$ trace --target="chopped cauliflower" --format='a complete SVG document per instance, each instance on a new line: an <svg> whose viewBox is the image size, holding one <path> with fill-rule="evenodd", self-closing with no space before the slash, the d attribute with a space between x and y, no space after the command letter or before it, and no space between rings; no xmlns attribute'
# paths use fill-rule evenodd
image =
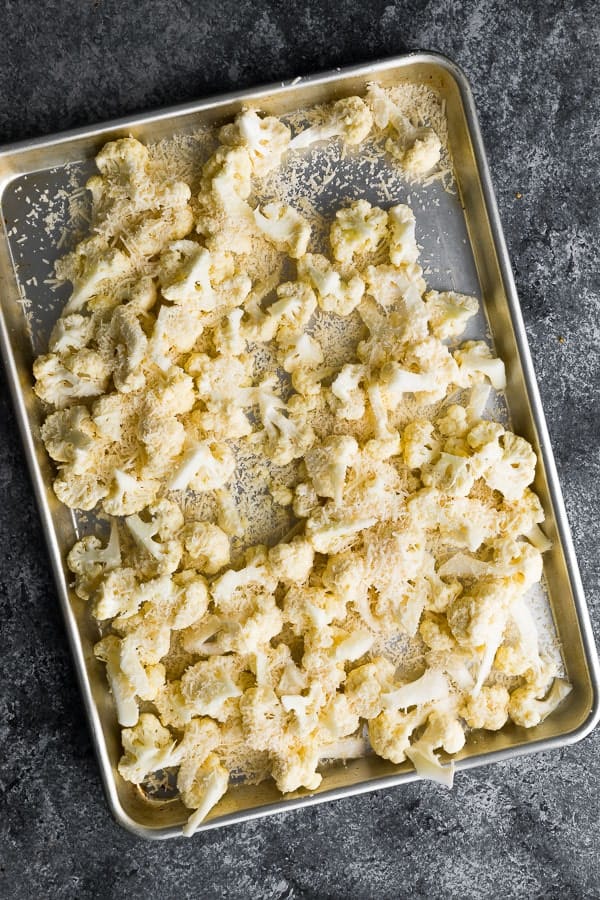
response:
<svg viewBox="0 0 600 900"><path fill-rule="evenodd" d="M327 112L328 114L323 123L307 128L300 132L291 140L290 149L297 150L310 146L314 143L332 138L340 135L348 145L359 145L368 135L372 126L372 118L369 108L360 97L355 96L336 101Z"/></svg>
<svg viewBox="0 0 600 900"><path fill-rule="evenodd" d="M331 225L330 238L331 246L336 260L345 266L352 263L356 255L373 252L386 236L387 226L387 214L381 209L377 207L372 207L368 201L360 199L353 202L348 207L337 211L335 222Z"/></svg>
<svg viewBox="0 0 600 900"><path fill-rule="evenodd" d="M292 258L297 259L303 256L306 252L311 232L310 225L303 216L291 207L277 202L270 202L254 212L255 223L268 240L273 242L280 249L288 253Z"/></svg>
<svg viewBox="0 0 600 900"><path fill-rule="evenodd" d="M219 143L198 172L199 192L192 202L189 184L171 179L162 151L127 137L107 144L96 157L98 173L87 182L92 201L91 233L55 265L58 279L72 283L71 294L34 369L36 395L46 406L39 434L57 468L53 490L60 501L76 510L100 510L110 521L77 541L66 558L75 593L86 603L101 632L93 653L104 665L122 736L121 777L145 788L150 779L175 776L180 798L191 812L183 834L192 835L242 773L256 783L271 775L281 792L317 791L325 774L319 762L359 757L370 752L448 786L470 728L498 731L507 723L536 728L572 690L539 630L528 590L540 582L548 539L541 529L545 512L532 488L537 458L529 442L490 419L488 399L507 386L504 364L485 341L473 339L478 300L452 290L429 290L420 258L418 223L409 204L395 203L387 211L351 194L324 222L306 198L279 191L301 161L294 152L337 136L342 176L363 140L397 158L407 180L427 181L442 174L440 137L426 120L406 117L394 92L372 84L365 99L350 96L318 110L304 131L255 109L244 109L218 131Z"/></svg>

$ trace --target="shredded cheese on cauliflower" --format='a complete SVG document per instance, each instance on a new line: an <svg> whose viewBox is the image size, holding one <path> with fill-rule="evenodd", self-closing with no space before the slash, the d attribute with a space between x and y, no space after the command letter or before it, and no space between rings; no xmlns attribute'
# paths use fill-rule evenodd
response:
<svg viewBox="0 0 600 900"><path fill-rule="evenodd" d="M95 655L104 661L122 732L121 776L137 785L164 768L177 767L179 796L193 812L183 832L191 834L226 792L239 747L254 755L259 779L271 774L282 793L319 788L322 761L374 752L396 764L410 760L421 776L452 784L453 756L462 749L469 729L500 729L506 721L532 728L550 714L571 689L541 652L525 595L542 574L543 510L531 487L537 459L528 441L482 416L489 390L506 386L504 365L485 341L459 341L479 301L452 291L428 291L419 262L418 224L408 204L382 209L358 198L338 209L331 220L329 252L313 244L310 220L291 205L260 196L260 181L287 157L328 139L356 147L370 135L378 136L410 180L431 171L440 159L440 139L431 127L411 123L381 88L372 85L365 100L350 97L320 110L318 123L296 133L278 119L248 108L220 130L220 144L201 170L201 193L194 202L187 183L157 179L149 150L131 137L108 143L96 158L99 173L87 183L93 202L92 233L57 265L57 275L73 284L72 294L50 338L49 352L35 361L36 395L49 406L41 436L57 468L55 493L68 507L100 510L113 518L108 543L87 535L74 546L68 558L76 589L104 630ZM239 460L252 455L265 461L265 490L296 519L291 533L269 545L243 543L246 525L235 500ZM329 360L311 326L317 315L347 321L362 330L354 352L341 362ZM401 638L420 644L419 663L411 675L401 674L385 649ZM270 281L257 280L253 258L258 251L272 262ZM203 517L190 514L189 495L206 497ZM421 415L407 419L408 400L420 403Z"/></svg>

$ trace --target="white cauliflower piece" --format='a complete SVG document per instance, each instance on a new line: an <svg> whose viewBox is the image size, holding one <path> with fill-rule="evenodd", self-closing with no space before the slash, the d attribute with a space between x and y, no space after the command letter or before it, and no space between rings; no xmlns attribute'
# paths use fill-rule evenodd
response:
<svg viewBox="0 0 600 900"><path fill-rule="evenodd" d="M430 464L437 456L441 445L435 434L435 428L429 420L419 419L408 424L402 432L401 441L402 454L406 465L413 469L421 468Z"/></svg>
<svg viewBox="0 0 600 900"><path fill-rule="evenodd" d="M384 364L380 374L380 383L391 404L398 405L405 393L414 393L418 400L431 403L441 399L446 395L449 385L458 381L458 367L448 349L435 338L427 338L411 346L405 355L404 365L391 361Z"/></svg>
<svg viewBox="0 0 600 900"><path fill-rule="evenodd" d="M352 669L346 677L344 684L344 693L352 710L362 718L372 719L380 714L384 706L382 695L389 692L393 684L395 672L395 668L391 662L383 657L375 657L370 662Z"/></svg>
<svg viewBox="0 0 600 900"><path fill-rule="evenodd" d="M364 292L364 282L360 276L354 274L349 280L344 281L328 260L323 255L306 253L298 262L298 278L305 281L316 291L319 307L326 312L332 312L341 316L347 316L357 307L361 300Z"/></svg>
<svg viewBox="0 0 600 900"><path fill-rule="evenodd" d="M360 532L373 526L377 521L377 517L334 518L325 510L319 507L308 518L306 528L306 537L318 553L337 553L343 551L355 541Z"/></svg>
<svg viewBox="0 0 600 900"><path fill-rule="evenodd" d="M386 235L387 227L387 213L378 207L372 207L370 203L362 198L350 204L347 208L340 209L336 213L336 219L330 229L330 241L335 259L344 265L351 265L356 254L363 254L375 251Z"/></svg>
<svg viewBox="0 0 600 900"><path fill-rule="evenodd" d="M422 676L415 680L381 694L381 701L384 709L407 709L413 706L421 706L425 704L447 699L450 693L450 687L447 679L443 672L434 669L425 671Z"/></svg>
<svg viewBox="0 0 600 900"><path fill-rule="evenodd" d="M349 435L333 435L326 438L320 446L307 452L305 456L305 463L308 474L311 479L317 495L332 498L336 506L342 506L345 478L348 467L352 465L356 459L359 449L356 439Z"/></svg>
<svg viewBox="0 0 600 900"><path fill-rule="evenodd" d="M209 311L215 308L216 296L211 283L211 270L212 262L211 253L194 241L183 240L170 243L161 256L160 264L161 289L163 297L167 300L176 304L193 305L204 311Z"/></svg>
<svg viewBox="0 0 600 900"><path fill-rule="evenodd" d="M148 344L147 338L138 320L135 309L125 305L117 308L113 314L110 326L110 335L114 350L114 361L112 373L114 384L117 390L123 393L127 393L141 389L145 383L145 375L141 368L146 355Z"/></svg>
<svg viewBox="0 0 600 900"><path fill-rule="evenodd" d="M114 469L112 486L103 501L104 510L110 515L121 516L131 515L140 511L154 501L160 488L160 483L154 479L140 479L120 469Z"/></svg>
<svg viewBox="0 0 600 900"><path fill-rule="evenodd" d="M572 685L562 678L555 678L548 693L547 688L536 683L531 685L527 684L518 688L511 693L508 708L509 716L516 725L528 728L534 727L539 724L552 713L569 694L572 690Z"/></svg>
<svg viewBox="0 0 600 900"><path fill-rule="evenodd" d="M139 712L136 697L136 691L134 686L121 670L120 649L121 641L114 635L108 635L94 646L94 655L106 664L106 672L109 686L115 702L118 721L121 726L128 727L136 726L139 716Z"/></svg>
<svg viewBox="0 0 600 900"><path fill-rule="evenodd" d="M220 131L220 138L223 143L234 146L239 145L245 147L251 160L253 173L259 177L263 177L281 164L282 157L290 145L290 129L276 117L270 116L260 117L255 109L247 109L237 115L233 124L224 126Z"/></svg>
<svg viewBox="0 0 600 900"><path fill-rule="evenodd" d="M192 836L209 813L224 795L227 790L229 782L229 773L214 753L210 753L201 763L195 756L185 760L180 767L177 780L177 786L184 804L194 811L182 829L182 833L186 837Z"/></svg>
<svg viewBox="0 0 600 900"><path fill-rule="evenodd" d="M182 461L176 469L168 484L169 490L178 491L189 489L202 492L223 488L231 478L235 470L236 462L233 453L227 444L220 442L205 440L192 445L184 454Z"/></svg>
<svg viewBox="0 0 600 900"><path fill-rule="evenodd" d="M414 214L411 208L405 204L398 204L388 210L388 226L390 234L389 243L389 256L392 264L400 268L406 267L410 268L419 259L419 250L416 240L416 222Z"/></svg>
<svg viewBox="0 0 600 900"><path fill-rule="evenodd" d="M428 708L417 708L409 713L391 709L383 711L370 720L368 724L369 739L372 747L377 755L394 763L398 764L406 760L408 751L411 745L411 734L426 722L430 712Z"/></svg>
<svg viewBox="0 0 600 900"><path fill-rule="evenodd" d="M368 377L367 367L361 364L345 364L331 384L331 390L333 394L341 403L336 412L337 417L353 421L360 419L364 416L365 411L366 393L360 386Z"/></svg>
<svg viewBox="0 0 600 900"><path fill-rule="evenodd" d="M257 388L257 397L260 420L264 428L264 432L267 439L267 452L271 459L278 465L287 465L291 460L303 456L306 451L314 442L315 436L311 426L305 422L300 422L289 416L284 415L284 411L290 407L274 391L275 377L265 379Z"/></svg>
<svg viewBox="0 0 600 900"><path fill-rule="evenodd" d="M189 559L195 568L209 575L213 575L229 564L230 560L230 538L218 525L205 521L196 521L186 524L183 534L183 544Z"/></svg>
<svg viewBox="0 0 600 900"><path fill-rule="evenodd" d="M62 355L50 354L39 356L34 362L33 373L36 380L34 391L40 399L61 409L68 405L74 400L98 396L106 391L110 376L110 368L100 354L90 349L84 349L76 352Z"/></svg>
<svg viewBox="0 0 600 900"><path fill-rule="evenodd" d="M111 523L110 537L104 549L100 540L92 535L86 536L76 543L68 554L67 563L69 570L76 575L76 593L83 599L88 599L97 587L104 574L118 568L121 564L121 556L118 529L115 521Z"/></svg>
<svg viewBox="0 0 600 900"><path fill-rule="evenodd" d="M278 202L272 202L264 205L261 209L257 208L254 212L254 219L257 226L264 236L279 249L284 251L295 259L302 257L306 252L311 233L311 227L304 217L291 206Z"/></svg>
<svg viewBox="0 0 600 900"><path fill-rule="evenodd" d="M468 341L452 354L458 365L458 373L457 384L463 387L468 387L478 381L488 378L495 390L503 390L506 386L506 377L504 364L502 360L493 356L490 348L484 341Z"/></svg>
<svg viewBox="0 0 600 900"><path fill-rule="evenodd" d="M243 691L236 684L237 671L237 660L228 656L214 656L208 659L200 661L186 669L181 678L180 688L182 697L193 715L206 716L222 721L226 720L231 708L228 701L241 696Z"/></svg>
<svg viewBox="0 0 600 900"><path fill-rule="evenodd" d="M289 793L304 787L313 792L318 788L322 780L321 774L316 771L319 763L320 749L318 742L312 743L306 741L296 746L291 746L283 754L271 754L272 774L278 789L283 793Z"/></svg>
<svg viewBox="0 0 600 900"><path fill-rule="evenodd" d="M85 348L92 339L96 328L96 319L92 316L84 316L80 314L73 314L69 315L61 315L53 327L49 340L49 351L54 354L61 355L70 351L77 351Z"/></svg>
<svg viewBox="0 0 600 900"><path fill-rule="evenodd" d="M301 537L294 537L290 543L280 543L270 549L268 555L270 568L274 576L286 584L303 583L307 580L312 570L314 559L314 550L310 543Z"/></svg>
<svg viewBox="0 0 600 900"><path fill-rule="evenodd" d="M449 765L442 765L434 751L440 747L450 754L454 754L460 751L464 745L465 739L463 728L458 720L456 709L452 703L444 706L435 708L429 716L426 729L418 739L414 741L406 752L406 756L412 761L419 776L441 783L448 787L452 787L454 774L454 763L452 760Z"/></svg>
<svg viewBox="0 0 600 900"><path fill-rule="evenodd" d="M41 436L47 451L54 460L61 463L68 463L70 474L84 474L95 462L95 448L96 430L88 410L85 406L73 406L69 408L53 413L46 418L41 429Z"/></svg>
<svg viewBox="0 0 600 900"><path fill-rule="evenodd" d="M470 728L491 730L496 731L503 727L508 718L508 711L510 696L508 690L503 685L496 684L482 687L477 696L467 696L460 709L460 714Z"/></svg>
<svg viewBox="0 0 600 900"><path fill-rule="evenodd" d="M141 784L150 773L173 765L175 741L170 731L161 724L159 719L153 713L142 713L134 727L123 729L121 733L121 742L125 751L118 764L119 774L126 780L134 784Z"/></svg>
<svg viewBox="0 0 600 900"><path fill-rule="evenodd" d="M416 177L427 174L440 160L442 144L436 132L430 127L421 125L416 127L378 84L370 84L368 90L368 102L373 114L375 124L382 129L389 127L393 128L394 136L387 139L385 146L387 151L399 160L406 172Z"/></svg>
<svg viewBox="0 0 600 900"><path fill-rule="evenodd" d="M317 142L323 141L340 135L346 144L353 145L360 144L368 135L372 126L372 118L370 110L363 100L358 95L336 101L333 103L323 123L305 129L296 135L291 141L289 146L291 150L303 149Z"/></svg>
<svg viewBox="0 0 600 900"><path fill-rule="evenodd" d="M469 320L478 313L479 303L475 297L451 291L445 292L429 291L425 296L425 303L431 331L434 336L442 340L459 336L464 330Z"/></svg>
<svg viewBox="0 0 600 900"><path fill-rule="evenodd" d="M182 546L180 541L175 537L183 525L183 516L179 507L171 501L164 499L159 503L151 505L148 510L150 517L149 521L142 520L138 514L125 517L125 524L138 546L151 556L156 561L158 573L174 572L178 567L182 554Z"/></svg>
<svg viewBox="0 0 600 900"><path fill-rule="evenodd" d="M506 431L500 439L502 447L502 457L484 472L484 480L492 489L499 490L509 502L517 500L535 477L536 456L530 444L523 438Z"/></svg>

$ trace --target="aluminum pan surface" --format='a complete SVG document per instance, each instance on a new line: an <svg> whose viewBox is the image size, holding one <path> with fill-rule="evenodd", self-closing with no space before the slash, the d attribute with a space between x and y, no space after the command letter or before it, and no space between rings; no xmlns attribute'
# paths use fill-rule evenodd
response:
<svg viewBox="0 0 600 900"><path fill-rule="evenodd" d="M573 742L588 733L598 720L598 665L582 590L510 268L470 91L464 75L450 62L437 54L417 53L376 63L270 86L7 147L0 152L0 174L6 231L11 231L10 216L27 204L19 204L18 186L41 192L49 180L67 186L72 174L85 181L79 162L90 159L105 141L128 132L144 140L154 140L207 122L220 121L234 114L244 102L255 101L268 111L278 113L360 91L374 78L387 85L406 78L434 85L446 99L450 135L460 199L440 196L441 209L435 216L426 203L420 211L417 191L408 192L430 244L420 235L425 258L440 259L436 238L446 235L443 245L448 272L428 275L431 285L475 292L484 299L492 334L509 370L508 402L515 427L535 444L541 459L536 487L544 502L554 546L545 568L567 671L576 689L554 717L530 732L513 727L495 735L475 735L457 763L459 769ZM0 276L2 284L1 346L47 539L58 589L109 803L117 821L138 835L159 838L177 836L186 814L181 806L144 802L132 786L124 784L114 770L119 751L118 732L102 669L90 653L95 633L81 602L68 591L62 560L74 537L74 516L58 504L49 486L52 472L38 437L39 408L32 397L30 367L33 352L17 291L24 290L40 312L32 330L36 353L42 350L48 329L64 298L58 292L52 310L46 307L48 292L30 266L45 258L51 261L57 234L47 235L44 249L40 222L25 220L39 244L34 255L20 232L0 242ZM371 758L329 770L318 792L281 798L270 784L239 788L221 802L217 814L201 827L205 829L416 779L413 771ZM453 216L452 229L439 227L442 215ZM18 265L20 283L14 275Z"/></svg>

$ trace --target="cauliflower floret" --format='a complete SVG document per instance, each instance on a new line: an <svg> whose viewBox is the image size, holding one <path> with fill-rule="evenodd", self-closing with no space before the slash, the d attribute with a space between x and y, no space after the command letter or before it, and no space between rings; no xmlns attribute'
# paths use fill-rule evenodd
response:
<svg viewBox="0 0 600 900"><path fill-rule="evenodd" d="M377 755L394 763L398 764L406 760L406 755L409 748L412 733L428 719L429 709L418 708L409 713L391 709L385 710L369 720L368 729L371 746Z"/></svg>
<svg viewBox="0 0 600 900"><path fill-rule="evenodd" d="M182 829L183 836L191 837L206 817L227 791L229 780L229 774L218 758L214 753L210 753L201 763L194 757L185 760L180 767L177 780L177 786L182 799L186 806L195 810Z"/></svg>
<svg viewBox="0 0 600 900"><path fill-rule="evenodd" d="M416 127L378 84L370 84L368 90L368 100L376 126L382 129L391 126L395 134L387 140L385 146L387 151L400 161L406 172L416 177L426 174L439 162L442 146L439 137L431 127L423 126Z"/></svg>
<svg viewBox="0 0 600 900"><path fill-rule="evenodd" d="M508 717L508 709L510 696L508 690L502 685L495 684L488 686L483 686L478 696L468 696L464 701L460 709L460 714L470 728L478 729L482 728L495 731L503 727Z"/></svg>
<svg viewBox="0 0 600 900"><path fill-rule="evenodd" d="M448 766L443 766L440 762L434 751L440 747L450 754L454 754L460 751L464 745L465 739L463 728L458 720L455 705L447 705L433 709L427 721L427 727L417 741L413 742L406 752L406 756L412 761L419 776L436 781L452 788L454 772L454 764L452 760Z"/></svg>
<svg viewBox="0 0 600 900"><path fill-rule="evenodd" d="M303 130L292 139L289 146L291 150L295 150L305 148L317 142L329 139L340 135L348 145L359 145L368 135L372 126L372 116L368 107L360 97L354 96L336 101L328 111L329 115L322 124L312 126Z"/></svg>
<svg viewBox="0 0 600 900"><path fill-rule="evenodd" d="M283 793L289 793L304 787L311 791L317 790L323 778L316 770L319 764L320 748L318 742L312 743L310 737L298 745L288 747L283 754L271 754L272 774L278 789Z"/></svg>
<svg viewBox="0 0 600 900"><path fill-rule="evenodd" d="M171 354L177 355L191 351L204 329L204 315L200 310L188 309L185 305L173 306L162 305L159 311L148 344L148 356L159 369L166 372L173 366L173 359Z"/></svg>
<svg viewBox="0 0 600 900"><path fill-rule="evenodd" d="M430 291L425 296L425 303L431 331L436 338L443 340L459 336L464 330L469 320L478 313L479 303L475 297L454 292L444 292Z"/></svg>
<svg viewBox="0 0 600 900"><path fill-rule="evenodd" d="M492 489L499 490L508 501L516 501L535 477L536 456L530 444L525 439L506 431L500 439L502 447L502 455L499 461L485 471L484 476L485 481Z"/></svg>
<svg viewBox="0 0 600 900"><path fill-rule="evenodd" d="M79 597L87 600L98 586L104 574L118 568L121 564L121 556L118 529L114 520L111 524L110 537L105 548L103 548L100 540L92 535L84 537L73 546L67 558L68 569L76 575L76 592Z"/></svg>
<svg viewBox="0 0 600 900"><path fill-rule="evenodd" d="M499 531L517 537L521 535L527 535L540 523L544 521L544 511L538 496L530 488L525 488L522 494L514 500L504 499L499 509ZM544 550L540 546L540 552Z"/></svg>
<svg viewBox="0 0 600 900"><path fill-rule="evenodd" d="M394 680L395 668L391 662L383 657L375 657L371 662L353 669L348 673L344 683L344 693L352 710L361 718L372 719L379 715L383 708L382 693L389 692Z"/></svg>
<svg viewBox="0 0 600 900"><path fill-rule="evenodd" d="M405 357L403 366L393 361L385 363L381 370L380 380L381 386L392 405L398 405L405 393L415 393L417 399L432 404L446 395L449 385L458 381L458 368L448 349L435 338L427 338L411 346Z"/></svg>
<svg viewBox="0 0 600 900"><path fill-rule="evenodd" d="M516 725L528 728L534 727L539 724L553 712L572 690L572 686L565 679L555 678L548 693L546 687L540 688L539 684L527 685L518 688L511 693L508 709L509 716Z"/></svg>
<svg viewBox="0 0 600 900"><path fill-rule="evenodd" d="M261 118L255 109L247 109L237 116L233 124L224 126L220 131L219 135L222 142L229 145L242 145L247 149L252 165L253 172L257 177L262 177L280 165L282 157L290 145L290 129L276 117L268 116Z"/></svg>
<svg viewBox="0 0 600 900"><path fill-rule="evenodd" d="M267 684L247 689L239 701L239 706L245 738L251 748L260 751L268 748L274 750L281 746L283 730L288 719L288 715L275 691Z"/></svg>
<svg viewBox="0 0 600 900"><path fill-rule="evenodd" d="M415 680L381 694L381 704L384 709L407 709L413 706L421 706L449 698L450 688L447 678L442 671L432 669L426 670L424 674Z"/></svg>
<svg viewBox="0 0 600 900"><path fill-rule="evenodd" d="M257 389L257 397L260 421L264 427L264 432L267 439L267 453L275 464L283 466L288 464L292 460L302 456L314 442L315 436L311 426L304 421L296 421L290 416L285 416L283 412L287 407L286 403L274 392L275 378L271 377L264 380Z"/></svg>
<svg viewBox="0 0 600 900"><path fill-rule="evenodd" d="M118 393L104 394L93 402L91 415L98 434L110 442L120 442L123 432L123 427L129 416L129 399Z"/></svg>
<svg viewBox="0 0 600 900"><path fill-rule="evenodd" d="M330 368L321 372L315 370L323 361L323 354L319 343L307 333L301 335L292 346L288 348L283 361L283 367L285 371L292 374L292 385L301 393L318 393L321 387L318 379L331 372Z"/></svg>
<svg viewBox="0 0 600 900"><path fill-rule="evenodd" d="M203 492L222 488L231 479L236 466L236 462L233 453L227 444L214 441L205 440L191 446L185 453L182 461L175 471L168 484L169 490L180 491L190 488L195 491Z"/></svg>
<svg viewBox="0 0 600 900"><path fill-rule="evenodd" d="M284 598L283 605L284 618L296 635L301 636L311 633L317 634L335 620L342 620L345 616L348 598L338 593L334 593L317 587L301 586L297 582L289 588Z"/></svg>
<svg viewBox="0 0 600 900"><path fill-rule="evenodd" d="M114 282L123 281L131 272L133 266L131 258L120 250L110 247L99 236L80 242L72 253L58 261L55 268L58 279L71 280L74 289L63 311L63 317L78 312L90 301L105 290L110 293L109 285L114 289Z"/></svg>
<svg viewBox="0 0 600 900"><path fill-rule="evenodd" d="M141 368L147 351L148 341L144 332L138 320L136 310L126 305L117 308L113 314L110 326L110 337L114 349L113 382L118 391L125 393L138 390L145 385L145 375Z"/></svg>
<svg viewBox="0 0 600 900"><path fill-rule="evenodd" d="M318 507L308 518L306 528L306 536L318 553L339 553L354 543L359 533L364 530L372 527L377 521L377 517L373 516L369 517L335 518L325 509Z"/></svg>
<svg viewBox="0 0 600 900"><path fill-rule="evenodd" d="M125 752L119 761L118 768L119 774L126 780L134 784L141 784L150 773L173 765L175 742L170 731L161 725L160 721L153 713L142 713L134 727L122 729L121 740Z"/></svg>
<svg viewBox="0 0 600 900"><path fill-rule="evenodd" d="M301 537L296 537L289 543L280 543L269 550L269 564L273 575L286 584L303 583L307 580L312 570L314 559L314 551L310 543Z"/></svg>
<svg viewBox="0 0 600 900"><path fill-rule="evenodd" d="M305 254L298 262L298 278L305 281L316 291L319 307L326 312L332 312L342 316L347 316L357 307L361 300L364 292L364 281L357 275L352 276L348 281L344 281L328 260L324 256L317 254Z"/></svg>
<svg viewBox="0 0 600 900"><path fill-rule="evenodd" d="M83 406L75 406L53 413L47 417L41 429L41 436L47 451L54 461L69 464L69 471L73 474L84 474L94 462L94 457L96 430L87 408Z"/></svg>
<svg viewBox="0 0 600 900"><path fill-rule="evenodd" d="M312 483L304 482L300 482L294 489L293 508L294 514L299 518L306 518L312 514L319 506L319 499Z"/></svg>
<svg viewBox="0 0 600 900"><path fill-rule="evenodd" d="M242 326L244 339L254 342L265 342L275 338L283 346L293 345L298 339L305 335L303 330L310 319L317 306L316 298L311 288L302 281L284 282L277 286L277 300L268 307L264 313L258 305L253 311L248 309L251 314L251 322Z"/></svg>
<svg viewBox="0 0 600 900"><path fill-rule="evenodd" d="M167 300L176 304L193 305L205 312L215 308L216 298L211 282L211 270L212 262L211 253L194 241L182 240L170 243L163 252L159 263L162 295Z"/></svg>
<svg viewBox="0 0 600 900"><path fill-rule="evenodd" d="M139 717L139 712L136 697L136 691L134 686L121 669L120 649L121 641L115 635L108 635L95 645L94 650L95 657L106 663L106 674L115 703L118 721L121 726L129 727L135 726Z"/></svg>
<svg viewBox="0 0 600 900"><path fill-rule="evenodd" d="M105 360L94 350L84 349L76 352L59 356L52 354L39 356L34 362L33 373L36 380L34 391L40 399L61 409L78 399L98 396L107 390L110 374L110 370Z"/></svg>
<svg viewBox="0 0 600 900"><path fill-rule="evenodd" d="M368 376L367 366L359 364L345 364L331 384L331 390L334 396L341 401L341 405L336 412L337 417L353 421L364 417L366 396L360 385Z"/></svg>
<svg viewBox="0 0 600 900"><path fill-rule="evenodd" d="M493 356L490 348L484 341L466 341L453 355L458 365L458 375L456 383L463 387L468 387L487 377L495 390L503 390L506 386L506 377L504 364L502 360Z"/></svg>
<svg viewBox="0 0 600 900"><path fill-rule="evenodd" d="M364 594L368 583L366 578L367 564L362 555L357 552L347 551L343 553L334 554L329 556L325 568L321 574L321 579L324 587L330 591L344 597L347 603L357 603Z"/></svg>
<svg viewBox="0 0 600 900"><path fill-rule="evenodd" d="M257 208L254 212L254 219L257 226L267 239L273 243L277 248L286 252L294 259L302 257L306 252L311 233L311 227L304 217L290 206L279 202L272 202L264 205L261 209Z"/></svg>
<svg viewBox="0 0 600 900"><path fill-rule="evenodd" d="M472 471L469 458L442 452L434 463L431 463L424 467L421 476L424 484L435 488L452 497L464 497L468 495L473 487L475 481L475 477Z"/></svg>
<svg viewBox="0 0 600 900"><path fill-rule="evenodd" d="M228 536L218 525L204 521L195 521L186 525L183 535L183 542L185 550L191 562L195 568L209 575L213 575L230 563L230 540Z"/></svg>
<svg viewBox="0 0 600 900"><path fill-rule="evenodd" d="M427 308L421 297L425 284L421 276L421 269L417 266L404 267L399 269L394 266L368 266L366 271L367 287L368 293L386 310L399 306L407 320L404 327L402 337L404 341L417 341L424 340L427 336Z"/></svg>
<svg viewBox="0 0 600 900"><path fill-rule="evenodd" d="M490 672L498 649L501 643L513 603L518 595L509 581L480 582L469 592L465 592L448 607L447 620L453 635L460 645L478 652L481 660L473 695L477 696Z"/></svg>
<svg viewBox="0 0 600 900"><path fill-rule="evenodd" d="M58 319L53 328L49 340L49 352L60 355L70 351L77 351L86 347L93 338L97 322L93 316L85 316L77 314L63 315Z"/></svg>
<svg viewBox="0 0 600 900"><path fill-rule="evenodd" d="M121 516L131 515L140 511L154 501L160 488L160 483L153 479L139 479L119 469L115 469L113 475L113 481L111 489L104 498L103 503L104 510L110 515Z"/></svg>
<svg viewBox="0 0 600 900"><path fill-rule="evenodd" d="M225 533L231 537L242 537L244 533L247 523L245 517L241 516L231 491L223 488L215 491L215 498L218 504L217 515L217 522L219 526Z"/></svg>
<svg viewBox="0 0 600 900"><path fill-rule="evenodd" d="M378 207L372 207L368 201L361 199L354 201L349 207L336 211L336 221L331 225L330 241L334 256L337 261L345 265L350 265L353 261L355 255L373 252L385 237L387 228L387 213Z"/></svg>
<svg viewBox="0 0 600 900"><path fill-rule="evenodd" d="M94 617L100 621L108 620L116 616L127 617L136 613L141 602L141 596L139 592L139 586L135 571L131 567L124 568L118 567L107 572L105 576L101 581L95 594L92 610Z"/></svg>
<svg viewBox="0 0 600 900"><path fill-rule="evenodd" d="M150 555L156 562L156 572L161 573L170 573L176 570L180 562L182 554L181 542L173 537L156 540L156 535L160 536L160 532L169 533L161 525L161 517L159 513L155 514L151 514L150 522L143 521L138 514L125 517L125 523L129 531L140 548ZM178 527L171 532L171 536L182 527L183 520L182 516L178 521ZM170 504L170 501L164 500L160 504Z"/></svg>
<svg viewBox="0 0 600 900"><path fill-rule="evenodd" d="M349 435L333 435L325 439L320 447L308 451L305 456L305 462L308 474L318 495L332 498L336 506L342 506L345 478L348 467L353 465L358 453L358 445L356 439Z"/></svg>
<svg viewBox="0 0 600 900"><path fill-rule="evenodd" d="M410 268L419 259L419 249L417 245L415 232L416 222L414 214L411 208L404 204L399 204L388 209L388 226L390 234L389 245L389 255L391 263L399 268L404 267Z"/></svg>
<svg viewBox="0 0 600 900"><path fill-rule="evenodd" d="M429 464L436 458L440 447L439 441L435 436L435 430L433 424L427 420L415 420L407 425L402 434L401 441L402 453L406 465L413 469L420 468Z"/></svg>
<svg viewBox="0 0 600 900"><path fill-rule="evenodd" d="M321 741L332 742L352 734L356 731L359 725L359 716L353 711L345 694L336 693L325 705L319 713L318 722L319 733Z"/></svg>
<svg viewBox="0 0 600 900"><path fill-rule="evenodd" d="M193 715L209 716L220 721L226 721L232 706L227 702L241 696L243 692L236 683L238 663L235 658L227 656L214 656L188 667L182 675L180 687L182 697Z"/></svg>

